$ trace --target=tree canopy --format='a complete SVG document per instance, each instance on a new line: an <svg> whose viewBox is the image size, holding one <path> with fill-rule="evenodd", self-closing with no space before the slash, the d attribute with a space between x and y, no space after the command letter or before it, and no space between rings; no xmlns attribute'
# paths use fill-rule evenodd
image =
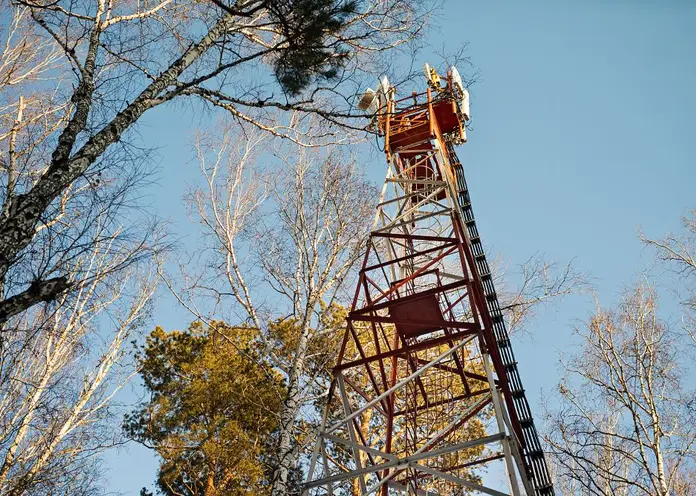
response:
<svg viewBox="0 0 696 496"><path fill-rule="evenodd" d="M278 425L276 413L282 401L284 386L282 378L266 364L257 349L257 331L246 327L232 327L219 321L206 325L194 321L186 331L165 331L159 326L149 335L145 344L139 351L140 371L149 399L125 419L125 429L132 438L154 449L161 459L157 482L159 491L164 495L216 496L263 494L269 483L269 454Z"/></svg>

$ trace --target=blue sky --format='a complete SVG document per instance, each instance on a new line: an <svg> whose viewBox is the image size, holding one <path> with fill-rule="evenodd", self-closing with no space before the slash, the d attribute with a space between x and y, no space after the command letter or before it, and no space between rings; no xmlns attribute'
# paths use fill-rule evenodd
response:
<svg viewBox="0 0 696 496"><path fill-rule="evenodd" d="M591 274L603 305L616 301L618 294L651 264L651 254L637 240L638 229L655 238L678 230L680 217L696 207L696 93L696 3L635 1L535 2L467 2L450 0L439 18L439 27L430 35L421 62L439 62L436 52L451 51L468 42L467 54L481 76L471 90L473 128L459 154L465 168L480 232L490 255L502 254L512 268L536 253L561 263L572 260L577 269ZM178 235L189 232L180 199L197 173L190 145L194 130L206 117L193 117L175 106L149 114L140 129L143 141L159 148L160 179L153 193L158 213L169 219ZM573 297L541 313L529 336L518 337L515 350L533 410L538 405L542 392L552 390L558 378L557 354L573 346L572 328L586 318L593 305L588 297ZM132 447L107 457L110 490L133 495L155 478L156 462L144 448ZM157 303L156 321L167 328L184 327L190 318L165 298ZM366 162L369 176L378 182L383 179L384 166L378 159Z"/></svg>

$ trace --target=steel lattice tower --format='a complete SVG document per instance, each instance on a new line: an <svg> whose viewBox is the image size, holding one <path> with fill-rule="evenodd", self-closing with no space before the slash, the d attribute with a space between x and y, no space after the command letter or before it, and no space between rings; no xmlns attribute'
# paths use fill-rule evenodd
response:
<svg viewBox="0 0 696 496"><path fill-rule="evenodd" d="M454 495L473 494L551 496L554 491L518 370L472 211L462 165L453 147L466 141L464 123L468 116L468 95L453 67L443 79L427 67L429 89L397 101L394 89L384 80L378 93L365 94L376 115L374 123L384 142L388 171L363 260L321 428L309 467L304 495ZM477 468L501 466L495 473L505 474L503 488L487 485L475 475Z"/></svg>

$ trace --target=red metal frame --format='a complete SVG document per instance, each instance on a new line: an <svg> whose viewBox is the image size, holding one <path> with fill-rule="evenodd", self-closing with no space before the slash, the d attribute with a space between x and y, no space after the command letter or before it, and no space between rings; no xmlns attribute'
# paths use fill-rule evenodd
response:
<svg viewBox="0 0 696 496"><path fill-rule="evenodd" d="M363 462L373 465L382 496L389 495L389 483L416 490L429 484L463 484L466 469L505 458L514 489L516 473L529 493L529 469L520 453L525 449L525 439L494 331L493 322L465 223L460 216L458 194L460 186L450 154L451 141L464 142L464 128L455 98L452 80L448 74L446 88L432 88L399 100L389 99L377 117L378 128L384 139L384 150L391 169L384 186L395 188L391 197L382 197L374 230L368 240L334 373L339 380L347 422L344 426L361 445L344 441L354 447L353 471L348 474L363 485L370 468L362 467ZM481 416L496 416L500 433L482 438L480 445L469 441L465 426ZM500 452L481 450L476 460L462 460L452 446L481 446L499 441ZM396 465L384 461L431 453L435 456L425 471L422 465ZM343 477L332 473L325 456L325 479L329 485ZM324 445L321 437L311 465L313 467ZM363 430L377 424L379 436ZM508 421L513 431L506 432Z"/></svg>

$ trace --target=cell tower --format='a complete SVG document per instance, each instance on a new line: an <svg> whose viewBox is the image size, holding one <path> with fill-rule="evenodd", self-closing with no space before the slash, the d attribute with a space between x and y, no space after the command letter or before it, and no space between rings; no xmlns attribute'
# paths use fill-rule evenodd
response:
<svg viewBox="0 0 696 496"><path fill-rule="evenodd" d="M465 123L469 118L469 96L455 67L451 67L444 78L426 64L427 91L396 100L395 90L384 77L377 91L368 90L358 106L375 116L373 123L384 142L388 170L365 253L318 439L309 463L304 495L458 495L473 494L546 496L555 494L520 377L474 217L462 166L453 147L466 141Z"/></svg>

